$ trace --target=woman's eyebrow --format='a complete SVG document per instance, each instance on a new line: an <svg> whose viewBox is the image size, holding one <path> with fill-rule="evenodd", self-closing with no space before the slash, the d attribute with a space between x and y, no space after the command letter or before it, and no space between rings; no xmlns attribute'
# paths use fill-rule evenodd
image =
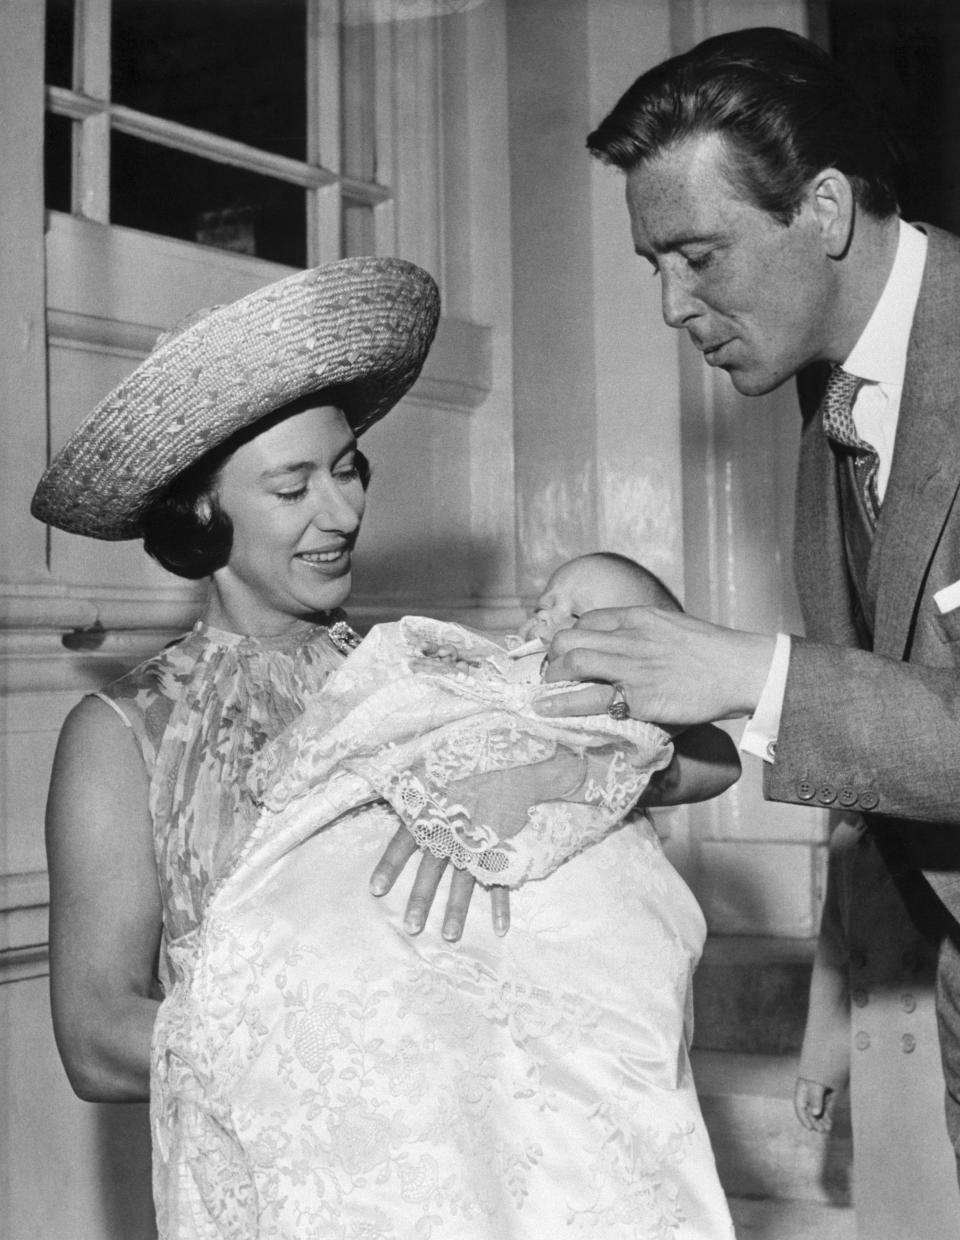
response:
<svg viewBox="0 0 960 1240"><path fill-rule="evenodd" d="M287 474L305 471L313 471L319 468L318 463L310 458L300 461L285 463L265 470L258 476L260 481L267 481ZM351 440L335 453L331 458L331 464L336 464L345 456L358 450L356 440Z"/></svg>
<svg viewBox="0 0 960 1240"><path fill-rule="evenodd" d="M265 481L281 476L292 473L316 469L316 462L308 460L281 465L262 471L258 478Z"/></svg>

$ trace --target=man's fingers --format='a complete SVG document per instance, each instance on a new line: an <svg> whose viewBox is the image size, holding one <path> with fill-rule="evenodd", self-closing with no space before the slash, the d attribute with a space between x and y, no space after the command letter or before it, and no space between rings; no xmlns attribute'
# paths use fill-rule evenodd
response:
<svg viewBox="0 0 960 1240"><path fill-rule="evenodd" d="M584 612L571 630L560 630L570 633L588 630L594 632L612 631L630 627L638 621L638 613L648 613L653 609L645 606L640 607L605 608Z"/></svg>
<svg viewBox="0 0 960 1240"><path fill-rule="evenodd" d="M571 658L574 652L594 651L609 654L615 654L627 649L632 649L638 637L636 630L611 626L603 628L587 627L583 621L589 617L583 617L575 627L560 630L553 636L549 648L549 656L551 663L561 657ZM606 611L587 614L603 618L622 616L621 612Z"/></svg>
<svg viewBox="0 0 960 1240"><path fill-rule="evenodd" d="M395 833L372 873L369 885L370 891L377 896L381 896L389 892L412 855L418 851L417 846L410 832L404 827L400 827Z"/></svg>
<svg viewBox="0 0 960 1240"><path fill-rule="evenodd" d="M433 902L439 883L447 864L447 860L438 858L429 853L424 853L420 862L417 873L407 904L404 921L404 929L411 934L417 934L422 930Z"/></svg>
<svg viewBox="0 0 960 1240"><path fill-rule="evenodd" d="M492 886L490 890L492 919L494 931L500 938L506 935L510 927L510 905L509 888L502 886Z"/></svg>
<svg viewBox="0 0 960 1240"><path fill-rule="evenodd" d="M796 1081L794 1095L794 1107L796 1116L802 1126L811 1131L815 1128L811 1114L806 1081L801 1078Z"/></svg>
<svg viewBox="0 0 960 1240"><path fill-rule="evenodd" d="M632 718L649 718L643 711L650 705L645 701L638 701L636 664L621 656L601 654L593 651L577 650L557 663L552 663L546 675L547 681L581 681L585 683L552 692L541 692L532 705L538 714L548 717L598 715L606 713L615 696L615 686L620 685Z"/></svg>
<svg viewBox="0 0 960 1240"><path fill-rule="evenodd" d="M797 1117L803 1126L812 1132L827 1133L832 1129L832 1114L835 1091L817 1082L810 1081L804 1078L798 1078L795 1088L794 1105Z"/></svg>
<svg viewBox="0 0 960 1240"><path fill-rule="evenodd" d="M558 634L550 648L545 676L546 681L569 680L615 682L620 681L635 682L640 663L647 651L636 643L624 647L624 637L613 633L590 633L582 635L586 644L563 648L558 640L563 634Z"/></svg>
<svg viewBox="0 0 960 1240"><path fill-rule="evenodd" d="M532 705L536 713L546 717L580 716L601 714L605 712L611 700L613 691L612 686L608 684L598 684L549 695L542 695L534 700Z"/></svg>
<svg viewBox="0 0 960 1240"><path fill-rule="evenodd" d="M461 938L476 880L470 873L464 870L455 870L452 876L442 929L442 937L449 942L455 942Z"/></svg>

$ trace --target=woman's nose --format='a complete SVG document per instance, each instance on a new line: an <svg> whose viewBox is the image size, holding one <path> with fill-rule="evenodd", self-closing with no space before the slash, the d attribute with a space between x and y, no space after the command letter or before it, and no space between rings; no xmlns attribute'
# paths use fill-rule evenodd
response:
<svg viewBox="0 0 960 1240"><path fill-rule="evenodd" d="M364 509L364 503L362 496L358 504L356 496L351 493L353 488L347 489L331 477L317 490L317 498L313 521L319 528L338 531L349 534L355 532L360 524Z"/></svg>

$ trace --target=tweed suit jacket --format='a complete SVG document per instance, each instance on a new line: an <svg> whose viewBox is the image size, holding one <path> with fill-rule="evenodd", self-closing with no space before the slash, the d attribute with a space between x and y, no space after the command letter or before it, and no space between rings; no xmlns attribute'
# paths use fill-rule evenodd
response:
<svg viewBox="0 0 960 1240"><path fill-rule="evenodd" d="M769 799L842 808L898 820L904 845L954 917L960 921L960 608L941 616L932 595L960 579L960 239L923 225L928 237L927 259L911 335L891 472L873 544L867 579L877 600L872 652L860 648L853 590L846 566L835 457L816 415L826 373L802 375L799 384L804 421L798 479L794 565L807 637L794 638L775 760L764 765L764 790Z"/></svg>

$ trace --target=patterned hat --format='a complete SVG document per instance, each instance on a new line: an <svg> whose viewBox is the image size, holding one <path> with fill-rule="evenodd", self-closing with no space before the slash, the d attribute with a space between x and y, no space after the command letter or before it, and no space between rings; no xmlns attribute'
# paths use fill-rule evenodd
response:
<svg viewBox="0 0 960 1240"><path fill-rule="evenodd" d="M432 342L439 318L439 291L431 276L412 263L392 258L359 258L345 260L294 274L230 304L193 317L189 324L162 335L148 357L83 421L44 472L30 505L34 517L63 529L99 539L118 540L139 537L142 511L177 475L231 435L291 401L332 386L342 389L337 400L358 436L393 407L415 382Z"/></svg>

